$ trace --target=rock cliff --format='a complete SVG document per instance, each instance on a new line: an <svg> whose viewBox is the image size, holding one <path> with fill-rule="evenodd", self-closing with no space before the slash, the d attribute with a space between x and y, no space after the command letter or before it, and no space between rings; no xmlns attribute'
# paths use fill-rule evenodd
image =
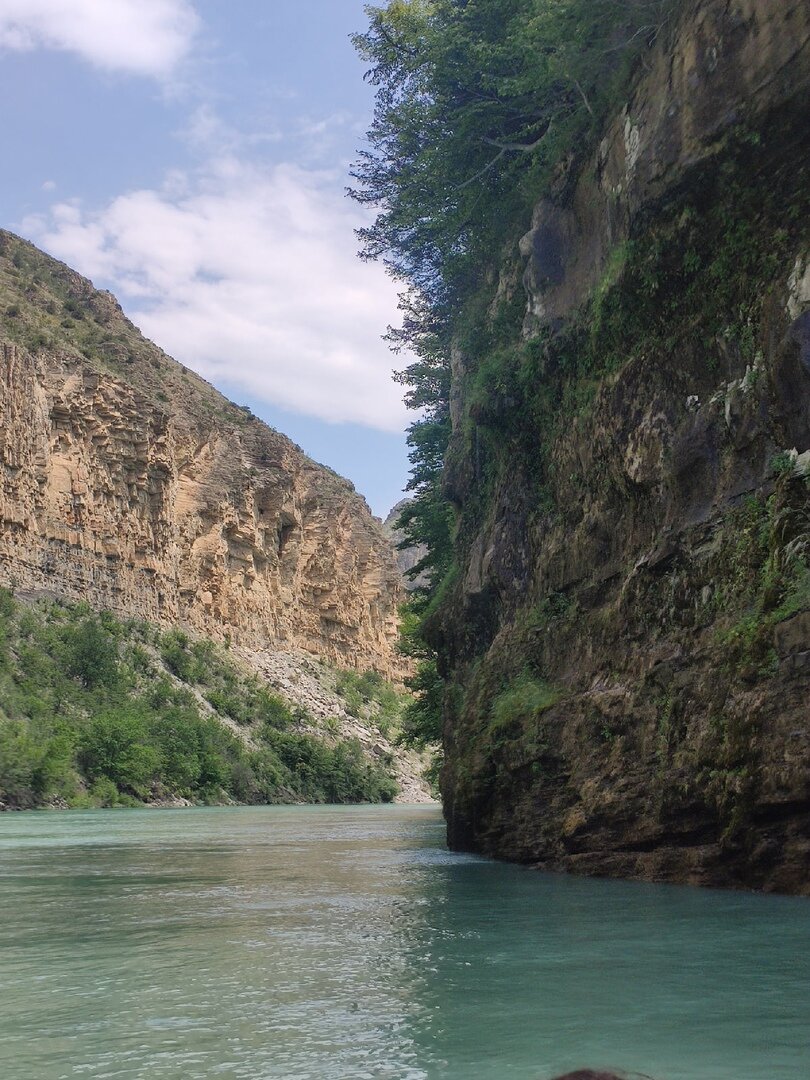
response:
<svg viewBox="0 0 810 1080"><path fill-rule="evenodd" d="M453 359L453 435L445 469L445 489L458 514L457 571L427 628L447 682L443 790L451 845L556 869L810 893L810 272L808 130L810 7L799 0L699 0L685 4L679 24L644 57L628 102L608 125L593 157L563 161L517 252L507 256L491 307L513 305L520 349L481 358L457 346Z"/></svg>
<svg viewBox="0 0 810 1080"><path fill-rule="evenodd" d="M426 575L422 573L412 579L409 573L427 554L427 549L425 545L417 544L404 547L399 546L407 539L404 530L397 527L401 514L410 504L409 500L403 498L391 510L383 522L383 530L395 549L398 568L403 577L404 586L407 592L425 585Z"/></svg>
<svg viewBox="0 0 810 1080"><path fill-rule="evenodd" d="M94 290L90 282L10 233L0 231L0 417L0 581L23 593L46 591L163 625L180 626L253 649L303 650L343 667L376 670L388 677L398 678L401 663L395 652L401 581L389 542L350 483L309 459L290 441L226 399L139 334L111 295Z"/></svg>

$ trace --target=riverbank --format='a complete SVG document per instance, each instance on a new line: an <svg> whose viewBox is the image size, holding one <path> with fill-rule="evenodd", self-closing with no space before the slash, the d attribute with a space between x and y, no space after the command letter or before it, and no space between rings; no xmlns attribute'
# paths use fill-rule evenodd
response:
<svg viewBox="0 0 810 1080"><path fill-rule="evenodd" d="M140 620L125 620L44 597L23 601L0 588L0 803L11 808L132 806L181 800L195 804L338 803L430 800L420 757L395 745L404 696L375 673L339 672L312 658L288 654L251 655L179 631L164 631Z"/></svg>

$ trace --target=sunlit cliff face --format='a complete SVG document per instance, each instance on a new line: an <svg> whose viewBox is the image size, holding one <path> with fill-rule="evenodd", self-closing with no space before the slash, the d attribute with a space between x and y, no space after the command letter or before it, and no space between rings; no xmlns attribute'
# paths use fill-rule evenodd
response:
<svg viewBox="0 0 810 1080"><path fill-rule="evenodd" d="M7 325L13 340L3 346L0 391L3 425L0 435L0 577L20 590L43 590L160 623L182 626L251 646L303 649L345 667L373 668L393 678L401 672L394 649L401 583L391 546L353 486L307 458L294 444L234 405L140 336L109 295L96 293L87 281L5 233L1 286L20 312ZM47 285L33 287L34 303L27 294L29 270L12 265L13 254Z"/></svg>

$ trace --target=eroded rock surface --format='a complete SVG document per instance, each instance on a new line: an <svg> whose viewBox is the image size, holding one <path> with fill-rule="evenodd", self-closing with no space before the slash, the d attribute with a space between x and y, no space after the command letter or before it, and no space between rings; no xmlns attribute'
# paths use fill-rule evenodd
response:
<svg viewBox="0 0 810 1080"><path fill-rule="evenodd" d="M28 592L44 591L164 625L178 626L255 649L303 650L346 668L374 669L393 679L402 674L395 648L401 581L390 543L351 484L309 459L291 441L227 400L140 335L109 294L97 292L87 280L8 233L0 232L0 297L3 307L3 339L0 355L0 582Z"/></svg>
<svg viewBox="0 0 810 1080"><path fill-rule="evenodd" d="M398 527L398 523L403 510L409 505L409 500L403 499L393 507L383 522L383 529L394 547L396 554L397 564L403 579L405 589L409 591L424 585L426 581L426 574L422 573L415 578L411 577L409 572L427 555L427 548L423 545L411 545L404 547L400 546L406 538L403 530Z"/></svg>
<svg viewBox="0 0 810 1080"><path fill-rule="evenodd" d="M807 227L810 8L797 0L698 0L687 5L677 29L647 55L631 98L608 125L596 156L562 168L521 244L521 264L506 264L499 290L526 288L525 338L537 340L535 382L524 376L471 402L476 361L455 351L451 403L454 431L445 471L445 488L459 515L458 573L428 631L454 692L447 696L443 787L451 845L561 870L810 893L810 571L810 499L806 463L810 446L810 238ZM633 351L609 357L579 404L559 391L605 313L587 305L596 289ZM564 333L578 316L590 321L572 347ZM510 713L492 710L508 687L515 687ZM535 393L544 384L562 419Z"/></svg>

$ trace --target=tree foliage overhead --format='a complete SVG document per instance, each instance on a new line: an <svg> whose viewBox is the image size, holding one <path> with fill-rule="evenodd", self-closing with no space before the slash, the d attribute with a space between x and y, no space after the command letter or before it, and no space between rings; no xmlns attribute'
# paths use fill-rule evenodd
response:
<svg viewBox="0 0 810 1080"><path fill-rule="evenodd" d="M369 29L353 39L358 52L370 66L366 77L376 88L376 107L366 149L361 152L353 174L358 186L351 192L359 202L378 208L376 222L361 233L365 258L383 258L397 277L440 302L476 284L512 229L526 226L526 216L550 167L582 145L598 127L640 50L661 32L676 0L391 0L387 5L368 7Z"/></svg>

